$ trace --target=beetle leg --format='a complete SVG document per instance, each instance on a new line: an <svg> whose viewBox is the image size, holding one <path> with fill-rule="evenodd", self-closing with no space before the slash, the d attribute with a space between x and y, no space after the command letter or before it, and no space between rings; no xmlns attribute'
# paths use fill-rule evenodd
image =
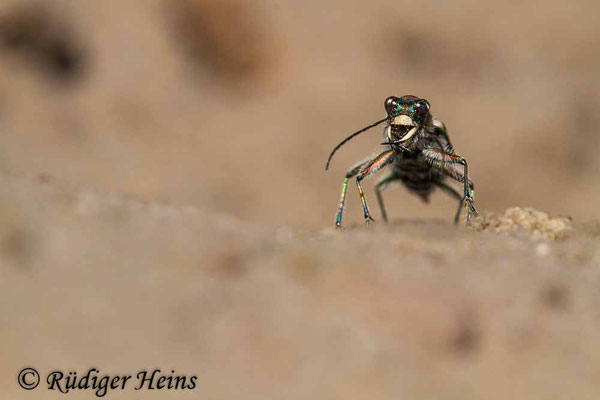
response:
<svg viewBox="0 0 600 400"><path fill-rule="evenodd" d="M368 165L373 162L373 157L368 159L357 164L349 170L347 172L343 184L337 211L336 218L336 228L341 228L343 211L344 207L348 183L349 179L355 176L360 172L363 167Z"/></svg>
<svg viewBox="0 0 600 400"><path fill-rule="evenodd" d="M375 184L375 190L381 212L382 218L384 222L388 222L387 215L384 205L382 193L383 189L385 189L390 182L401 179L393 172L388 175L384 177Z"/></svg>
<svg viewBox="0 0 600 400"><path fill-rule="evenodd" d="M436 180L434 182L437 187L452 197L459 201L458 208L456 212L454 220L455 224L459 222L460 213L463 207L464 199L457 190L444 182Z"/></svg>
<svg viewBox="0 0 600 400"><path fill-rule="evenodd" d="M365 221L368 226L369 221L374 221L370 213L364 194L363 190L360 183L363 179L373 174L393 160L394 151L389 150L384 152L379 155L368 165L361 170L358 174L356 180L357 187L359 192L362 204Z"/></svg>
<svg viewBox="0 0 600 400"><path fill-rule="evenodd" d="M336 228L341 228L342 218L345 200L347 191L347 187L349 179L356 175L358 172L359 168L362 164L348 171L345 177L343 184L337 211L336 218Z"/></svg>
<svg viewBox="0 0 600 400"><path fill-rule="evenodd" d="M363 206L363 210L366 220L372 220L369 213L360 182L363 179L367 176L375 172L392 160L393 150L388 150L376 156L359 163L350 169L346 174L342 187L336 218L336 228L342 228L342 219L348 183L349 179L358 175L357 180L357 185Z"/></svg>
<svg viewBox="0 0 600 400"><path fill-rule="evenodd" d="M467 209L467 216L466 225L469 226L471 217L478 215L478 213L474 205L474 188L473 184L468 177L468 165L466 159L461 156L455 154L451 154L447 152L444 155L439 149L425 149L423 152L424 156L435 166L439 168L442 172L453 179L463 183L464 193L464 204ZM451 167L454 164L458 164L463 166L463 170L462 173Z"/></svg>

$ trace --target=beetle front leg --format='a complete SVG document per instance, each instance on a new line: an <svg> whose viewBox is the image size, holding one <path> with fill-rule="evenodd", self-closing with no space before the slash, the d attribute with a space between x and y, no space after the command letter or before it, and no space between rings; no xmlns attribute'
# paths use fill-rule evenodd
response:
<svg viewBox="0 0 600 400"><path fill-rule="evenodd" d="M393 152L391 149L378 155L374 158L371 158L356 165L347 172L343 183L336 218L336 228L342 228L342 219L347 189L348 181L353 177L358 175L357 180L357 185L363 206L363 211L365 215L365 219L373 221L368 210L368 209L362 188L360 184L361 180L380 169L392 160Z"/></svg>
<svg viewBox="0 0 600 400"><path fill-rule="evenodd" d="M347 191L347 187L349 179L357 175L363 166L371 162L371 160L367 160L369 161L359 163L359 164L349 170L346 174L342 187L340 198L336 215L336 228L342 228L342 219L345 201Z"/></svg>
<svg viewBox="0 0 600 400"><path fill-rule="evenodd" d="M366 225L368 226L369 222L374 220L371 216L364 194L363 190L360 183L363 179L371 175L392 161L394 153L391 149L387 151L382 153L378 156L368 165L359 172L357 176L356 182L357 186L360 196L365 220Z"/></svg>

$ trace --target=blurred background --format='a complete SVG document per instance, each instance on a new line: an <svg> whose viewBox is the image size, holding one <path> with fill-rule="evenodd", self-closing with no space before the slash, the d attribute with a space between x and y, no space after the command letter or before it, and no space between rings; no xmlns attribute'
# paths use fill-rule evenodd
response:
<svg viewBox="0 0 600 400"><path fill-rule="evenodd" d="M434 115L445 122L457 151L469 160L479 208L499 211L513 205L534 206L549 212L587 219L600 215L594 204L600 199L598 119L600 99L600 29L597 20L599 6L593 1L480 2L475 0L402 2L234 0L106 0L102 2L3 0L0 9L0 168L5 175L43 176L101 192L123 192L144 200L197 206L205 210L229 213L246 220L315 228L332 225L343 174L354 162L379 151L380 128L351 142L338 153L328 173L323 166L331 148L346 135L383 117L383 100L390 95L412 94L429 99ZM434 217L452 218L455 202L439 192L427 206L398 186L386 191L391 218ZM348 223L362 221L357 193L352 185L345 216ZM367 197L378 217L370 180Z"/></svg>

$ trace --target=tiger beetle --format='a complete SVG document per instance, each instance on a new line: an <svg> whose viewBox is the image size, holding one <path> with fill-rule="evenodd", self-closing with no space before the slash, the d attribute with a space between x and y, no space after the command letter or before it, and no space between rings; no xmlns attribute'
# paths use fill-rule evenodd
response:
<svg viewBox="0 0 600 400"><path fill-rule="evenodd" d="M383 221L388 222L381 191L394 181L401 181L408 190L427 202L432 191L438 188L457 200L459 204L454 220L458 222L463 204L466 209L466 225L469 225L471 217L479 215L473 203L474 197L474 185L468 177L468 168L466 159L456 153L451 144L444 123L432 117L429 101L410 95L406 95L401 97L390 96L385 101L386 117L352 134L336 146L329 156L326 166L327 170L333 156L339 148L356 136L378 125L385 123L384 134L384 151L357 164L347 172L343 184L335 223L337 228L341 228L344 205L349 179L355 177L362 204L366 224L373 220L361 186L361 181L386 166L390 166L390 172L376 183L375 188ZM463 184L464 196L445 181L448 177Z"/></svg>

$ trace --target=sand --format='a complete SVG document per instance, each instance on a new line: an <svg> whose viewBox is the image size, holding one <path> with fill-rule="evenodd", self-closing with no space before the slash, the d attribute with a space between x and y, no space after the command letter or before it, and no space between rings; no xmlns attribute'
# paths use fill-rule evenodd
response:
<svg viewBox="0 0 600 400"><path fill-rule="evenodd" d="M492 399L519 398L593 398L598 391L598 358L600 253L598 224L578 226L563 218L552 218L538 211L513 208L502 215L484 213L469 229L436 219L399 220L392 223L313 231L282 226L275 229L243 222L233 217L203 212L197 208L146 202L128 196L84 191L52 181L10 176L0 185L1 223L1 292L4 298L0 324L5 347L0 372L3 390L11 399L29 396L13 382L20 367L32 364L43 374L59 368L83 373L93 366L106 374L124 374L155 368L199 378L195 390L144 392L150 398L421 398ZM134 398L136 390L110 390L110 397ZM61 397L40 387L44 398ZM90 392L78 391L74 398L89 398Z"/></svg>

